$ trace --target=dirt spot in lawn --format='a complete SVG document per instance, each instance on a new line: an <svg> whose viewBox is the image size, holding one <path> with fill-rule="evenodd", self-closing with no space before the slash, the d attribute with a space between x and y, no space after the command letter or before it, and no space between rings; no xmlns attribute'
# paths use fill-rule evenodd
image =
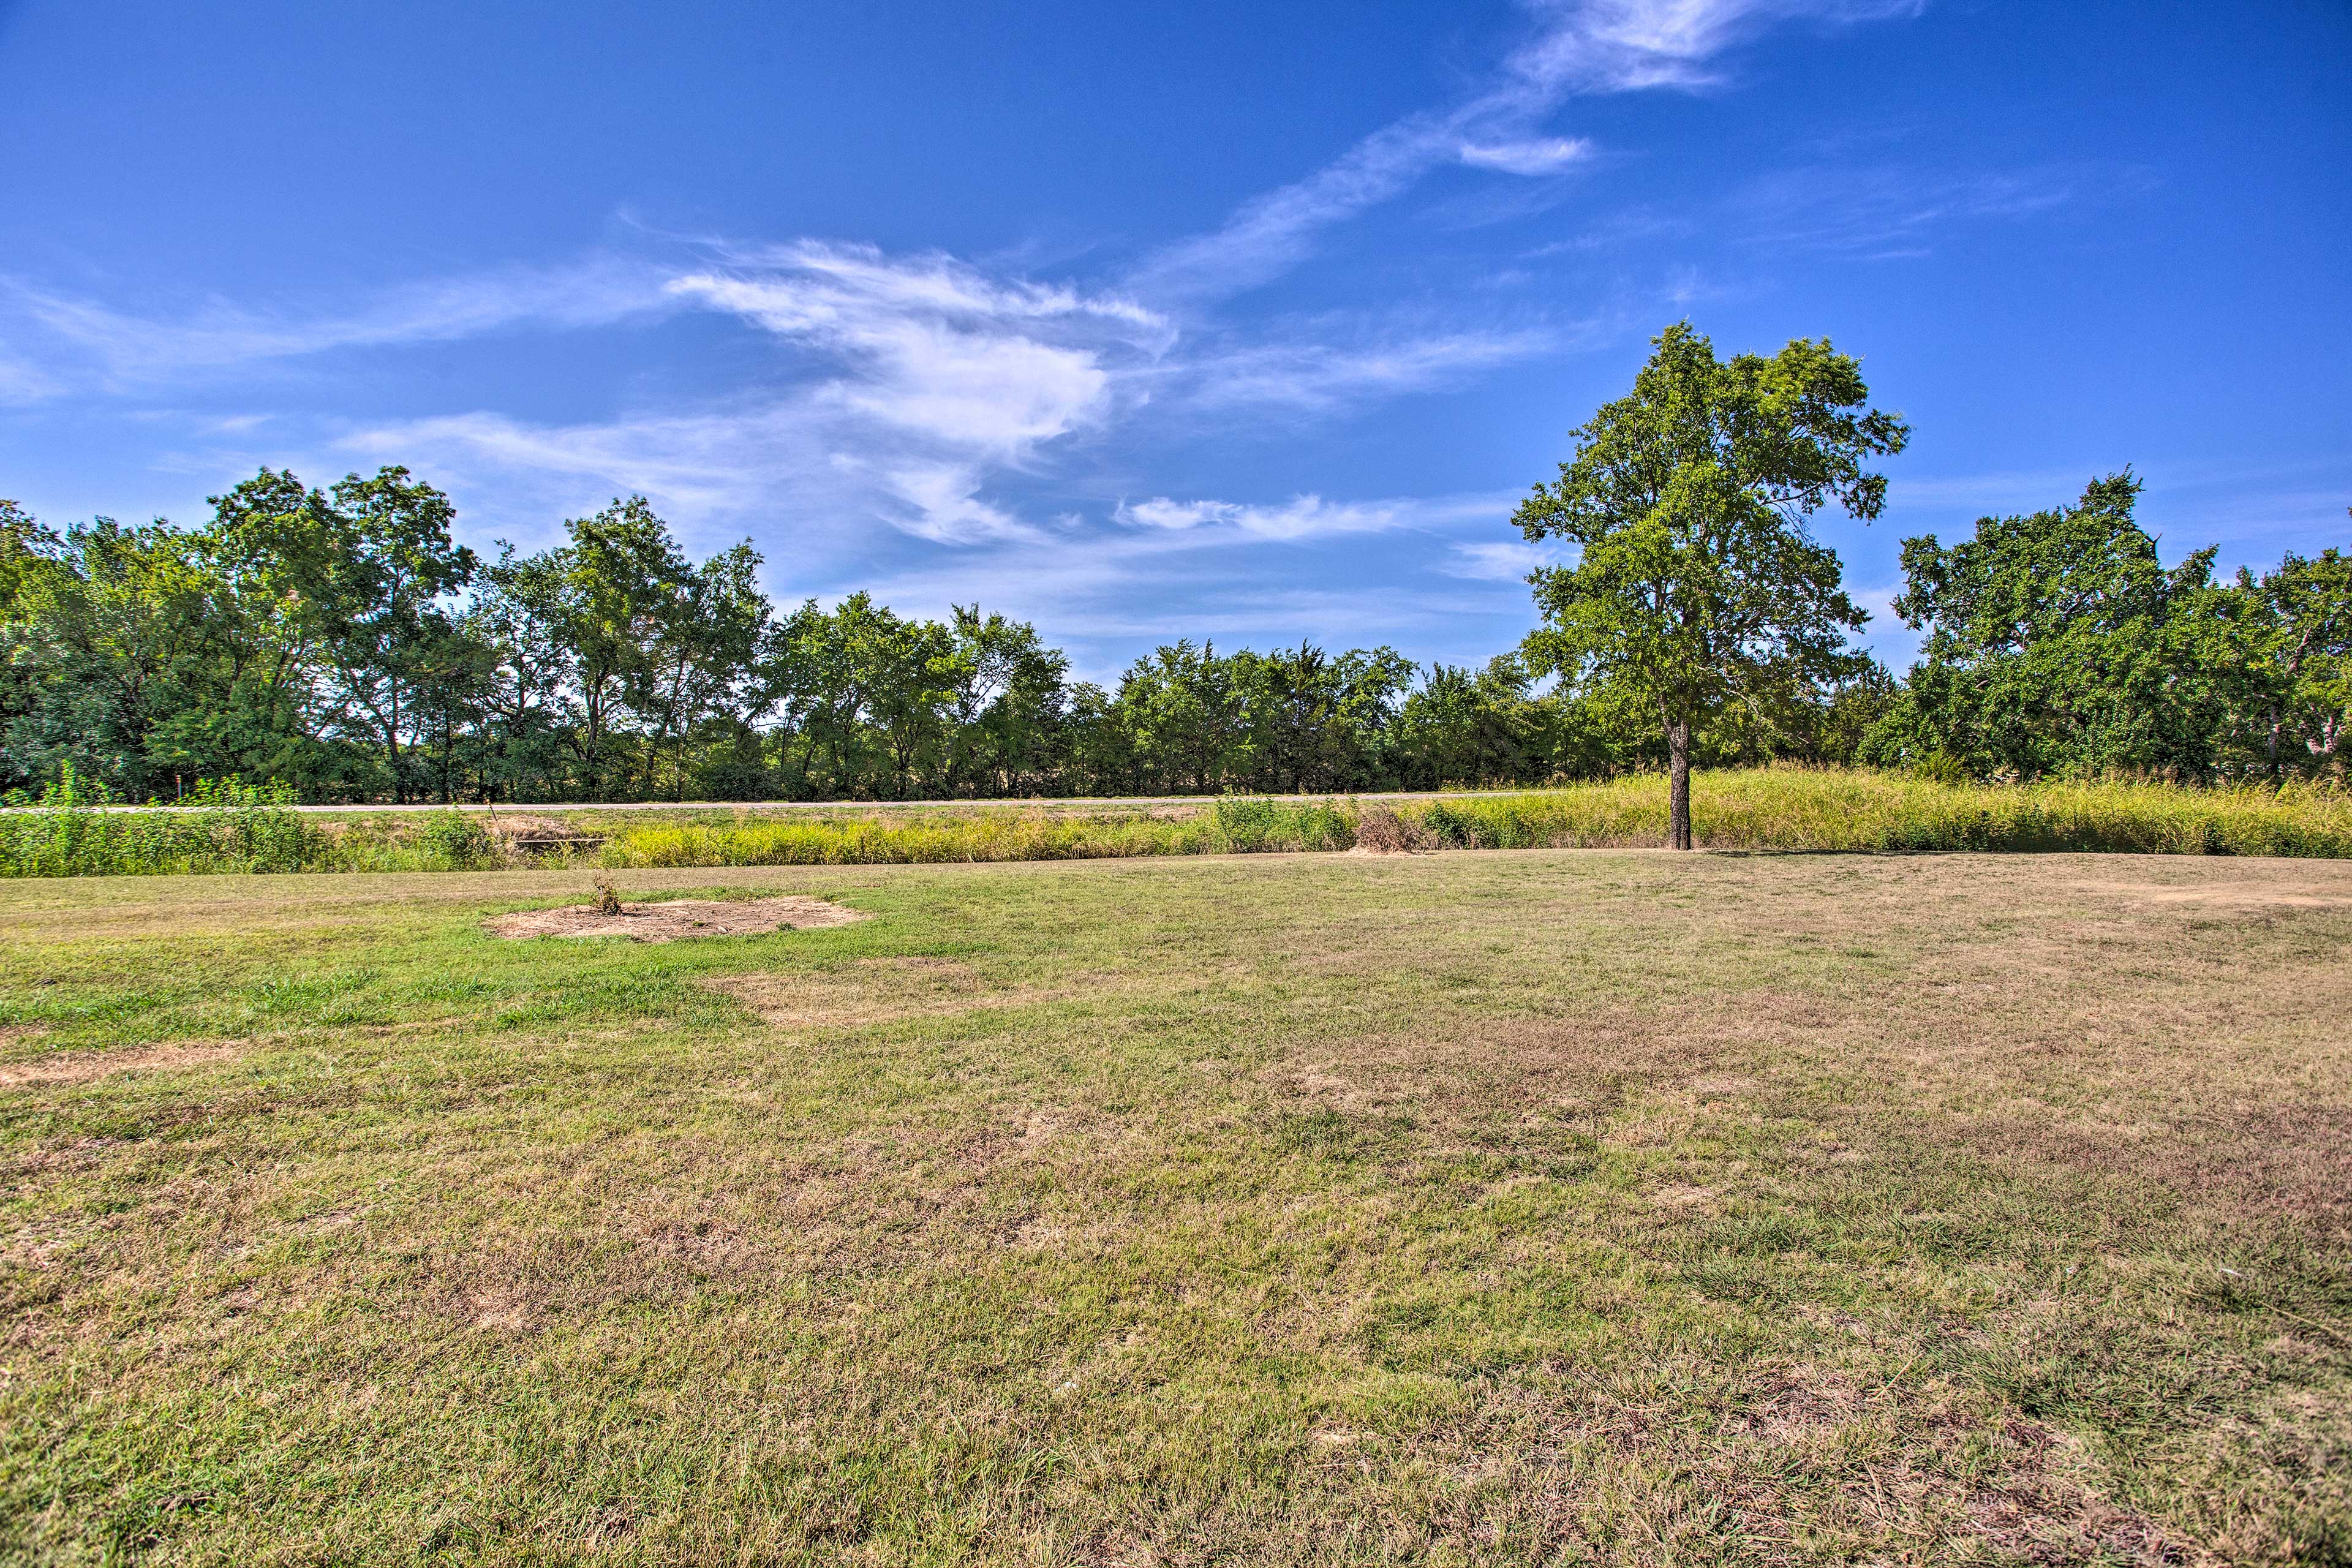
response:
<svg viewBox="0 0 2352 1568"><path fill-rule="evenodd" d="M40 1061L0 1064L0 1089L82 1083L128 1071L193 1066L222 1059L236 1053L237 1046L225 1043L181 1044L155 1046L110 1053L75 1053Z"/></svg>
<svg viewBox="0 0 2352 1568"><path fill-rule="evenodd" d="M2074 884L2079 890L2163 906L2216 906L2248 910L2273 908L2321 909L2352 907L2352 891L2340 884L2296 882L2267 878L2259 881L2218 880L2184 883L2108 881L2083 881Z"/></svg>
<svg viewBox="0 0 2352 1568"><path fill-rule="evenodd" d="M625 905L618 914L603 913L593 904L555 909L516 911L488 921L488 931L509 941L551 936L576 938L621 937L646 942L839 926L867 918L864 914L822 900L800 896L780 896L745 900L670 900Z"/></svg>
<svg viewBox="0 0 2352 1568"><path fill-rule="evenodd" d="M814 972L741 974L711 980L711 985L742 1000L771 1025L786 1027L849 1026L919 1016L953 1013L1033 999L1041 994L1019 990L990 991L977 973L961 961L925 957L869 959L842 968Z"/></svg>
<svg viewBox="0 0 2352 1568"><path fill-rule="evenodd" d="M1658 1189L1653 1195L1653 1202L1657 1207L1672 1210L1687 1210L1713 1205L1717 1195L1714 1190L1701 1185L1683 1184L1670 1184Z"/></svg>

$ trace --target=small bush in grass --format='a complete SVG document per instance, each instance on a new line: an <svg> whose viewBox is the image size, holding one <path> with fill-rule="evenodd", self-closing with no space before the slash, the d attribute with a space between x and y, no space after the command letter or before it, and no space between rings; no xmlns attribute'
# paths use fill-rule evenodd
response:
<svg viewBox="0 0 2352 1568"><path fill-rule="evenodd" d="M1228 798L1217 801L1212 809L1216 828L1230 851L1251 852L1267 849L1283 826L1283 807L1269 800Z"/></svg>
<svg viewBox="0 0 2352 1568"><path fill-rule="evenodd" d="M1427 831L1442 847L1458 848L1475 848L1483 847L1483 839L1476 818L1470 811L1457 808L1444 801L1441 800L1430 804L1424 810L1423 819Z"/></svg>
<svg viewBox="0 0 2352 1568"><path fill-rule="evenodd" d="M478 869L502 863L499 848L486 826L470 816L453 809L427 816L418 834L420 847L444 868L451 869Z"/></svg>
<svg viewBox="0 0 2352 1568"><path fill-rule="evenodd" d="M1201 847L1231 852L1325 851L1351 847L1356 840L1356 828L1348 807L1328 801L1289 801L1239 797L1219 800L1211 810L1214 842Z"/></svg>

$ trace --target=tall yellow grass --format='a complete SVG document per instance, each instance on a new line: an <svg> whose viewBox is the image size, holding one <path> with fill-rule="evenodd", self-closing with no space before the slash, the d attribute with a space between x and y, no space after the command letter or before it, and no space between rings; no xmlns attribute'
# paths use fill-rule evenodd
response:
<svg viewBox="0 0 2352 1568"><path fill-rule="evenodd" d="M1430 848L1651 847L1665 841L1666 797L1662 778L1635 776L1552 789L1452 795L1433 801L1231 798L1174 807L989 805L763 814L751 806L733 817L639 816L580 819L603 847L567 851L562 864L592 858L610 867L936 863L1349 849L1368 812L1390 815L1368 837ZM1701 774L1694 785L1694 833L1702 848L1790 851L2070 851L2352 858L2352 796L2321 787L2201 789L2127 781L2013 786L1945 784L1898 773L1786 767ZM0 812L0 877L267 870L336 871L462 869L551 863L503 846L474 815L453 812L324 826L268 802L211 813L100 812L82 801Z"/></svg>
<svg viewBox="0 0 2352 1568"><path fill-rule="evenodd" d="M1952 784L1889 773L1780 768L1702 774L1694 787L1694 833L1702 848L1897 853L1948 850L2221 854L2338 858L2352 856L2352 799L2319 789L2204 789L2123 782L2014 786ZM616 834L604 851L609 864L635 866L924 863L1350 848L1365 807L1352 801L1248 799L1208 802L1184 814L977 806L894 822L885 816L629 826ZM1435 847L1633 847L1662 845L1666 826L1665 788L1661 778L1636 776L1568 787L1378 804L1412 826L1413 840Z"/></svg>

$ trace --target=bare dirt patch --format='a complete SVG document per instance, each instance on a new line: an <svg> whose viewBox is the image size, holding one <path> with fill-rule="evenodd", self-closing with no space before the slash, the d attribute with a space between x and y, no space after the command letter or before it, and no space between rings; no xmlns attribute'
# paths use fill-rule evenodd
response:
<svg viewBox="0 0 2352 1568"><path fill-rule="evenodd" d="M1653 1203L1657 1207L1673 1210L1691 1209L1712 1205L1718 1195L1714 1189L1700 1185L1675 1183L1661 1186L1653 1195Z"/></svg>
<svg viewBox="0 0 2352 1568"><path fill-rule="evenodd" d="M239 1047L228 1043L161 1045L110 1053L77 1053L38 1062L0 1064L0 1089L84 1083L127 1071L193 1066L233 1056Z"/></svg>
<svg viewBox="0 0 2352 1568"><path fill-rule="evenodd" d="M799 896L780 896L749 900L668 900L625 906L618 915L604 913L592 905L512 912L487 922L491 933L510 940L551 936L574 938L623 937L645 942L840 926L867 918L864 914L822 900Z"/></svg>
<svg viewBox="0 0 2352 1568"><path fill-rule="evenodd" d="M2330 909L2352 906L2352 891L2313 882L2290 882L2273 877L2258 881L2221 880L2181 883L2085 880L2074 884L2082 890L2159 906L2183 905L2219 906L2242 910L2273 908Z"/></svg>

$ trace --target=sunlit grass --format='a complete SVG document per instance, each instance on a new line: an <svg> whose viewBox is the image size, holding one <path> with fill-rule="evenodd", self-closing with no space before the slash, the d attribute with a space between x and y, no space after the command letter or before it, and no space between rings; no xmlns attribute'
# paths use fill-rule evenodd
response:
<svg viewBox="0 0 2352 1568"><path fill-rule="evenodd" d="M629 899L769 890L827 896L873 917L846 927L669 943L493 940L483 922L519 905L577 901L592 871L20 881L0 889L0 1555L30 1562L1300 1563L2336 1561L2352 1546L2352 1215L2342 1179L2352 1077L2332 997L2352 935L2352 868L2313 863L2030 858L1580 855L1535 853L613 872Z"/></svg>

